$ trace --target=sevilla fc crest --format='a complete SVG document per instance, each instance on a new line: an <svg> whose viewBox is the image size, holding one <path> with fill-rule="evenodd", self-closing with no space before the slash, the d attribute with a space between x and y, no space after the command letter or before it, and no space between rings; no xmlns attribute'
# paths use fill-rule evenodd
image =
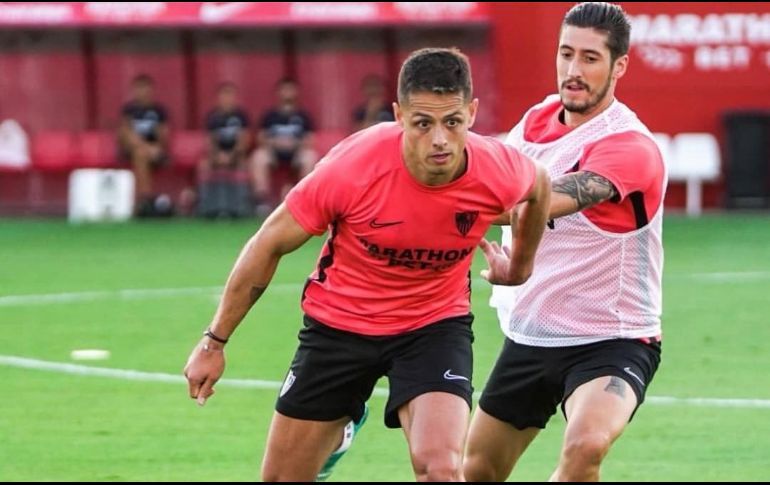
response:
<svg viewBox="0 0 770 485"><path fill-rule="evenodd" d="M466 236L473 226L478 217L479 211L467 211L465 212L457 212L455 216L456 227L463 236Z"/></svg>

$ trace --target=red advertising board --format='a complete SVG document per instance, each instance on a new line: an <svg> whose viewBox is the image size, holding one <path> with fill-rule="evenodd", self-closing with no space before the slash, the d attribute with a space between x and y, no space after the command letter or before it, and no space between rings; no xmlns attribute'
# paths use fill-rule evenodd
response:
<svg viewBox="0 0 770 485"><path fill-rule="evenodd" d="M485 23L488 19L488 6L481 2L277 2L0 2L0 26L184 26L335 25L376 25L470 23Z"/></svg>
<svg viewBox="0 0 770 485"><path fill-rule="evenodd" d="M686 131L707 131L719 134L720 113L730 108L770 108L770 3L710 3L704 2L680 3L622 2L632 21L632 40L629 70L618 86L618 97L629 104L653 130L674 133ZM556 89L555 60L559 29L564 15L573 3L493 4L491 15L493 25L495 62L501 97L507 100L501 108L501 130L515 122L525 109Z"/></svg>

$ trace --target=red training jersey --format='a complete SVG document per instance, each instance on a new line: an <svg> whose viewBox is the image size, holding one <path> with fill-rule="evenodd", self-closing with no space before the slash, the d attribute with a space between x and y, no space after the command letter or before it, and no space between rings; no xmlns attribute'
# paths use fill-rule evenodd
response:
<svg viewBox="0 0 770 485"><path fill-rule="evenodd" d="M331 327L364 335L393 335L408 332L449 317L464 315L470 311L470 287L469 272L474 250L496 216L512 207L531 191L535 178L535 163L515 150L494 139L469 132L466 144L467 171L457 179L440 187L420 184L409 172L402 157L402 127L395 122L379 124L355 134L340 142L287 196L286 207L304 230L318 236L328 229L330 234L319 258L316 271L310 276L303 294L302 307L306 314Z"/></svg>

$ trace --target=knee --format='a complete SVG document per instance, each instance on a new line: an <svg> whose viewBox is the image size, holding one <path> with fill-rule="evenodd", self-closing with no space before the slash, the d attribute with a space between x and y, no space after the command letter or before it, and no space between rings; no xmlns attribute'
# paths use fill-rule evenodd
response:
<svg viewBox="0 0 770 485"><path fill-rule="evenodd" d="M564 457L566 462L582 466L598 466L609 451L611 443L610 437L605 433L594 432L572 437L567 437L564 447Z"/></svg>
<svg viewBox="0 0 770 485"><path fill-rule="evenodd" d="M455 481L461 481L463 476L462 471L462 453L459 449L435 448L427 449L413 450L412 455L412 462L416 477L418 481L438 481L442 482Z"/></svg>
<svg viewBox="0 0 770 485"><path fill-rule="evenodd" d="M463 466L463 470L465 479L470 482L497 482L504 481L507 477L500 477L497 468L491 459L482 453L470 453L465 456Z"/></svg>

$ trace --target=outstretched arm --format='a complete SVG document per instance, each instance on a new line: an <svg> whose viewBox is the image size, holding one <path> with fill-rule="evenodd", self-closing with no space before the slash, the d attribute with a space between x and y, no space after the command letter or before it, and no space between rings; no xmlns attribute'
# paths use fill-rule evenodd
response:
<svg viewBox="0 0 770 485"><path fill-rule="evenodd" d="M617 197L618 193L612 182L604 177L589 171L579 171L560 176L552 181L552 192L548 219L553 219L575 213L603 202ZM511 215L507 213L503 213L492 223L496 225L509 225ZM515 212L518 208L514 208L511 212Z"/></svg>
<svg viewBox="0 0 770 485"><path fill-rule="evenodd" d="M523 199L524 203L518 211L511 211L510 219L513 235L512 247L514 248L512 254L504 253L497 243L482 240L480 244L489 265L488 269L482 271L482 277L491 283L505 285L520 285L528 280L533 271L535 254L545 228L549 211L551 194L550 179L544 167L538 166L534 185L529 194Z"/></svg>
<svg viewBox="0 0 770 485"><path fill-rule="evenodd" d="M613 184L608 179L590 171L579 171L564 175L553 180L550 213L549 218L553 219L578 212L616 197L618 193Z"/></svg>
<svg viewBox="0 0 770 485"><path fill-rule="evenodd" d="M224 343L231 335L253 305L262 295L266 289L282 256L297 249L311 237L297 222L283 204L276 209L244 247L227 281L223 295L209 329L215 338L204 336L192 352L184 371L188 381L190 396L201 405L214 393L213 387L224 371Z"/></svg>

